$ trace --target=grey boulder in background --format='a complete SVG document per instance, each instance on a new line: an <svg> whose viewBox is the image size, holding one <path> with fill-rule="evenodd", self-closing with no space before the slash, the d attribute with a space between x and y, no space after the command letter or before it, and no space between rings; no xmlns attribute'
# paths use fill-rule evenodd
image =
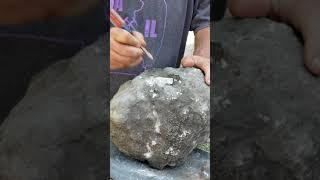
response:
<svg viewBox="0 0 320 180"><path fill-rule="evenodd" d="M213 127L215 146L216 165L214 169L215 180L246 180L250 179L269 180L318 180L320 176L320 93L320 81L309 73L303 65L303 46L291 28L287 25L264 19L252 19L236 20L228 19L215 24L214 35L214 41L221 42L224 51L222 59L214 64L214 91L212 99L214 104L213 109L215 116L215 123Z"/></svg>
<svg viewBox="0 0 320 180"><path fill-rule="evenodd" d="M109 36L107 34L92 45L84 49L70 59L62 60L35 76L32 81L27 91L25 96L11 112L0 127L0 180L6 180L95 180L106 179L107 174L106 159L107 143L105 142L107 109L107 93L106 48L105 38Z"/></svg>
<svg viewBox="0 0 320 180"><path fill-rule="evenodd" d="M122 152L129 156L142 161L147 161L153 167L161 169L167 165L174 166L181 164L197 145L205 142L209 136L209 111L210 113L209 102L210 89L204 82L204 76L200 70L192 68L184 68L178 69L170 68L149 70L122 85L119 90L112 99L110 103L111 137L112 141L117 147Z"/></svg>

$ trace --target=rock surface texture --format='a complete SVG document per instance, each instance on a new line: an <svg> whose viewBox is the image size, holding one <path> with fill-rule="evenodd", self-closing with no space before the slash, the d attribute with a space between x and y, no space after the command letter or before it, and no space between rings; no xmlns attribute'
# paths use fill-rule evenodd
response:
<svg viewBox="0 0 320 180"><path fill-rule="evenodd" d="M107 50L104 38L100 38L96 43L84 49L72 58L58 62L34 77L25 96L11 112L0 128L0 180L7 180L95 180L106 179L106 159L105 155L107 148L107 143L105 142L107 109L107 88L106 63L105 59Z"/></svg>
<svg viewBox="0 0 320 180"><path fill-rule="evenodd" d="M206 141L209 136L209 99L210 89L204 82L203 75L200 70L192 68L180 69L167 68L163 69L156 69L147 71L138 76L134 79L123 84L111 101L110 105L111 131L111 139L120 151L136 159L143 161L148 161L151 166L160 169L164 168L166 165L173 166L178 165L184 162L186 158L197 145Z"/></svg>
<svg viewBox="0 0 320 180"><path fill-rule="evenodd" d="M216 61L214 65L214 94L211 98L214 104L212 107L215 114L214 131L216 160L214 168L215 180L247 180L251 179L268 180L318 180L320 176L320 93L320 79L312 76L303 65L303 47L293 30L289 26L264 19L254 19L234 20L228 19L215 24L214 40L221 42L224 53L221 59Z"/></svg>

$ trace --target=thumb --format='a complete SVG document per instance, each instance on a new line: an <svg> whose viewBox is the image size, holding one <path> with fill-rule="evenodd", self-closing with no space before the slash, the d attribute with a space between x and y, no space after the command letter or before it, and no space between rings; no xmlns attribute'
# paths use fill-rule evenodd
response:
<svg viewBox="0 0 320 180"><path fill-rule="evenodd" d="M320 47L319 43L320 43L318 40L320 40L320 35L318 38L306 39L304 53L304 62L308 69L315 75L320 75Z"/></svg>
<svg viewBox="0 0 320 180"><path fill-rule="evenodd" d="M210 72L206 72L205 75L205 80L206 84L210 86Z"/></svg>
<svg viewBox="0 0 320 180"><path fill-rule="evenodd" d="M200 69L204 72L205 78L205 83L208 85L210 85L210 63L208 59L197 56L194 56L194 67L196 67Z"/></svg>
<svg viewBox="0 0 320 180"><path fill-rule="evenodd" d="M205 83L210 86L210 66L206 65L205 65L201 68L204 73L205 77L204 76L205 80Z"/></svg>
<svg viewBox="0 0 320 180"><path fill-rule="evenodd" d="M193 60L192 56L188 56L184 57L181 61L181 63L180 67L194 67L195 63L194 58Z"/></svg>
<svg viewBox="0 0 320 180"><path fill-rule="evenodd" d="M146 47L146 43L143 35L140 33L136 31L134 31L132 32L135 37L140 41L143 47Z"/></svg>
<svg viewBox="0 0 320 180"><path fill-rule="evenodd" d="M199 56L187 56L182 59L181 64L182 67L195 67L201 69L204 73L205 77L204 78L205 83L208 85L210 85L210 64L201 57Z"/></svg>

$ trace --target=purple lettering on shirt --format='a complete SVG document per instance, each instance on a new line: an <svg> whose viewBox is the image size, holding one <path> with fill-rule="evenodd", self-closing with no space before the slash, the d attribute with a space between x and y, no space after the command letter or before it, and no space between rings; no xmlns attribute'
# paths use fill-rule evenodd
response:
<svg viewBox="0 0 320 180"><path fill-rule="evenodd" d="M156 20L152 20L151 26L150 37L155 38L157 37L157 33L155 32L156 30Z"/></svg>
<svg viewBox="0 0 320 180"><path fill-rule="evenodd" d="M110 0L110 7L115 10L118 11L122 12L123 10L123 0Z"/></svg>
<svg viewBox="0 0 320 180"><path fill-rule="evenodd" d="M145 37L149 37L150 27L150 21L151 20L147 19L145 24L145 28L144 35Z"/></svg>
<svg viewBox="0 0 320 180"><path fill-rule="evenodd" d="M110 0L110 8L112 8L113 10L114 0Z"/></svg>
<svg viewBox="0 0 320 180"><path fill-rule="evenodd" d="M146 37L156 38L157 37L156 28L156 20L151 20L147 19L145 24L145 28L144 35Z"/></svg>

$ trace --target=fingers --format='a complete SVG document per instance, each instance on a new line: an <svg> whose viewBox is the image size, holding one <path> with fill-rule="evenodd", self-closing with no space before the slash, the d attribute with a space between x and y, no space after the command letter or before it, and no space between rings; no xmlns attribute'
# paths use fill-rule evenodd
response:
<svg viewBox="0 0 320 180"><path fill-rule="evenodd" d="M318 17L320 17L320 12L314 9L314 11L310 11L305 18L300 22L304 22L299 26L303 27L301 29L301 31L304 41L304 63L305 65L312 74L319 76L320 74L320 25L318 22ZM299 11L299 14L302 14L303 10L305 11L309 9L306 8L312 9L312 5L309 5ZM320 1L317 5L318 8L320 5Z"/></svg>
<svg viewBox="0 0 320 180"><path fill-rule="evenodd" d="M210 67L205 73L205 80L206 84L210 86Z"/></svg>
<svg viewBox="0 0 320 180"><path fill-rule="evenodd" d="M319 56L317 57L316 57L312 59L306 61L306 65L311 72L315 75L319 76L320 74L320 60Z"/></svg>
<svg viewBox="0 0 320 180"><path fill-rule="evenodd" d="M110 51L110 69L113 70L128 68L136 66L141 63L142 59L142 57L140 57L136 59L133 61L132 58L124 56L123 56L119 54L114 51Z"/></svg>
<svg viewBox="0 0 320 180"><path fill-rule="evenodd" d="M182 68L183 67L194 67L195 66L195 62L193 58L191 57L193 56L188 56L184 57L181 61Z"/></svg>
<svg viewBox="0 0 320 180"><path fill-rule="evenodd" d="M118 42L124 44L137 47L141 47L142 45L142 43L134 36L127 31L123 29L114 27L110 29L110 34L113 39Z"/></svg>
<svg viewBox="0 0 320 180"><path fill-rule="evenodd" d="M144 39L144 36L140 33L136 31L133 31L134 38L135 36L140 42L143 47L146 47L146 43Z"/></svg>
<svg viewBox="0 0 320 180"><path fill-rule="evenodd" d="M187 56L182 59L181 64L184 67L195 67L200 69L204 72L205 76L205 83L208 85L210 85L210 60L206 58L198 56Z"/></svg>
<svg viewBox="0 0 320 180"><path fill-rule="evenodd" d="M120 44L115 41L110 39L110 66L111 70L127 68L135 66L139 64L142 60L142 54L143 54L141 49L131 46Z"/></svg>
<svg viewBox="0 0 320 180"><path fill-rule="evenodd" d="M123 44L121 44L117 42L113 39L110 39L110 50L114 51L123 56L130 57L134 62L134 60L139 58L142 57L143 53L142 49L136 47Z"/></svg>
<svg viewBox="0 0 320 180"><path fill-rule="evenodd" d="M199 68L200 69L204 72L205 76L205 81L207 85L210 85L210 60L209 60L206 58L198 57L198 58L196 57L192 59L196 60L195 61L195 67Z"/></svg>
<svg viewBox="0 0 320 180"><path fill-rule="evenodd" d="M120 28L111 28L110 31L110 66L111 70L127 68L131 67L136 66L141 63L142 59L143 53L142 49L139 47L147 45L145 41L142 34L137 32L133 32L133 35L128 32L127 31Z"/></svg>
<svg viewBox="0 0 320 180"><path fill-rule="evenodd" d="M261 17L270 16L274 18L288 22L292 25L302 33L305 44L304 49L304 63L308 70L315 75L320 75L320 34L319 36L320 29L319 20L320 12L314 7L319 7L320 4L319 1L309 1L305 2L297 1L290 1L268 0L229 0L228 5L231 12L234 16L245 17Z"/></svg>
<svg viewBox="0 0 320 180"><path fill-rule="evenodd" d="M318 38L314 37L311 39L307 39L306 43L305 41L304 54L304 61L305 65L312 74L319 76L320 74L320 44L319 39L320 41L320 35Z"/></svg>

